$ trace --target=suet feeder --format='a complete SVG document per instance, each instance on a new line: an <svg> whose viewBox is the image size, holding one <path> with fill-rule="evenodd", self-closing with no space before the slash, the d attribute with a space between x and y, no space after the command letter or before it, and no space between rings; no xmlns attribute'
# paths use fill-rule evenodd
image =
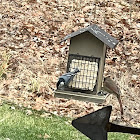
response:
<svg viewBox="0 0 140 140"><path fill-rule="evenodd" d="M99 96L97 93L101 91L105 61L106 50L107 46L113 49L118 43L118 41L111 36L102 29L96 25L95 24L84 28L83 28L66 36L62 41L64 41L68 39L70 39L70 43L68 59L67 66L67 72L73 71L77 67L80 71L69 84L68 88L65 90L56 90L55 92L55 96L58 97L67 98L71 98L81 100L94 102L98 102L99 103L104 101L105 97L106 96Z"/></svg>

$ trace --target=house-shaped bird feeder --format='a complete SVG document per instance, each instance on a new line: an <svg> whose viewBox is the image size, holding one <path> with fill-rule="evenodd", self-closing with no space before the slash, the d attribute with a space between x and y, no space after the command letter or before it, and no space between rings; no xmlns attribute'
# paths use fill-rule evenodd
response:
<svg viewBox="0 0 140 140"><path fill-rule="evenodd" d="M70 98L74 99L87 101L100 103L104 101L105 97L106 96L101 96L97 94L97 93L101 91L105 61L106 50L107 46L112 49L118 44L118 41L111 36L102 29L96 25L94 25L96 24L83 28L66 36L62 41L64 41L68 39L70 39L70 43L68 59L67 66L67 72L70 72L77 68L80 70L69 84L67 89L63 90L57 90L55 91L55 95L56 97L65 98Z"/></svg>

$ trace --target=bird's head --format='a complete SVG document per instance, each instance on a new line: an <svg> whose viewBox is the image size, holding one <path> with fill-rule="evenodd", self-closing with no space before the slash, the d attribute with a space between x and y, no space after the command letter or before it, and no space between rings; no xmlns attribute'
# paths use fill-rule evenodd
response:
<svg viewBox="0 0 140 140"><path fill-rule="evenodd" d="M58 89L64 90L65 85L65 81L64 80L60 80L58 85L57 86Z"/></svg>
<svg viewBox="0 0 140 140"><path fill-rule="evenodd" d="M106 76L108 77L104 77L104 81L106 81L110 79L110 76Z"/></svg>
<svg viewBox="0 0 140 140"><path fill-rule="evenodd" d="M63 82L60 82L60 87L63 86L64 86L65 82L61 81Z"/></svg>

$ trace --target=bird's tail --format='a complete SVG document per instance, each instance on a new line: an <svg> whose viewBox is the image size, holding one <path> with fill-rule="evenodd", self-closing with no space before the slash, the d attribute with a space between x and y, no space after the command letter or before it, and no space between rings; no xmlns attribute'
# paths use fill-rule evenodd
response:
<svg viewBox="0 0 140 140"><path fill-rule="evenodd" d="M122 102L120 97L119 95L118 99L120 106L121 115L123 115L123 111Z"/></svg>
<svg viewBox="0 0 140 140"><path fill-rule="evenodd" d="M81 71L77 68L72 72L75 74Z"/></svg>

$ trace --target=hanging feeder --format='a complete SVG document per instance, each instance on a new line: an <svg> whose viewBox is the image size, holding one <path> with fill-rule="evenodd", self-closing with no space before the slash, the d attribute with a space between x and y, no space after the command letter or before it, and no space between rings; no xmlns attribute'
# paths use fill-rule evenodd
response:
<svg viewBox="0 0 140 140"><path fill-rule="evenodd" d="M66 36L62 41L64 41L68 39L70 39L70 43L68 59L67 64L67 71L65 72L71 72L75 69L77 68L81 71L80 72L76 74L76 75L65 90L57 90L55 91L55 95L56 97L67 98L71 98L81 100L94 102L98 102L99 103L104 101L105 97L106 96L99 96L97 93L101 91L102 82L104 69L105 61L106 50L107 46L112 49L115 48L118 43L118 41L111 36L102 29L96 25L95 24L82 29L81 29Z"/></svg>

